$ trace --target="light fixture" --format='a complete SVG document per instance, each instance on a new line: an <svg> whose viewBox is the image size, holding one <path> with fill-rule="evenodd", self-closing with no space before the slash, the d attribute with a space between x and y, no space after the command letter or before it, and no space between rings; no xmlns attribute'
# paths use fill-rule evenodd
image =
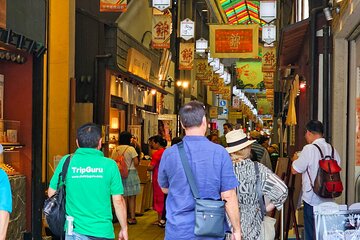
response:
<svg viewBox="0 0 360 240"><path fill-rule="evenodd" d="M182 86L182 81L177 81L176 84L179 88L180 87Z"/></svg>
<svg viewBox="0 0 360 240"><path fill-rule="evenodd" d="M306 81L301 81L300 84L299 88L300 86L300 89L305 89L306 87Z"/></svg>
<svg viewBox="0 0 360 240"><path fill-rule="evenodd" d="M151 94L154 95L155 95L157 91L155 89L151 89Z"/></svg>
<svg viewBox="0 0 360 240"><path fill-rule="evenodd" d="M327 21L330 21L334 18L332 16L330 7L327 7L323 9L324 14Z"/></svg>
<svg viewBox="0 0 360 240"><path fill-rule="evenodd" d="M111 120L111 129L118 129L119 127L119 119L116 117L112 117Z"/></svg>
<svg viewBox="0 0 360 240"><path fill-rule="evenodd" d="M184 81L182 85L182 87L186 89L187 88L189 87L189 82L188 81Z"/></svg>

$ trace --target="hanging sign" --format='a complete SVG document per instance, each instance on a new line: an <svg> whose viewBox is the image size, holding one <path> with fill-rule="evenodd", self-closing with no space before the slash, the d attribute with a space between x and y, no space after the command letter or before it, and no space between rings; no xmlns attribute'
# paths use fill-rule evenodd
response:
<svg viewBox="0 0 360 240"><path fill-rule="evenodd" d="M264 25L262 31L262 41L263 41L268 44L270 44L276 41L276 26L274 25Z"/></svg>
<svg viewBox="0 0 360 240"><path fill-rule="evenodd" d="M170 37L172 30L172 20L170 15L164 15L166 14L162 15L153 15L152 20L152 47L155 48L170 48Z"/></svg>
<svg viewBox="0 0 360 240"><path fill-rule="evenodd" d="M195 25L193 21L192 21L188 18L184 19L186 20L181 21L180 28L180 37L184 39L185 40L191 40L189 39L194 38L194 33Z"/></svg>
<svg viewBox="0 0 360 240"><path fill-rule="evenodd" d="M266 0L264 1L260 1L260 11L259 9L260 19L261 19L267 22L270 22L276 19L276 1L274 0Z"/></svg>
<svg viewBox="0 0 360 240"><path fill-rule="evenodd" d="M195 79L198 80L204 80L209 79L205 77L207 77L207 73L208 67L207 59L196 59L195 62Z"/></svg>
<svg viewBox="0 0 360 240"><path fill-rule="evenodd" d="M0 28L6 29L6 0L0 0Z"/></svg>
<svg viewBox="0 0 360 240"><path fill-rule="evenodd" d="M126 12L127 8L127 0L100 0L100 12Z"/></svg>
<svg viewBox="0 0 360 240"><path fill-rule="evenodd" d="M263 48L262 66L262 71L265 72L275 72L276 66L276 49L274 48Z"/></svg>
<svg viewBox="0 0 360 240"><path fill-rule="evenodd" d="M212 58L254 58L258 57L259 49L258 44L258 40L259 24L250 24L248 25L210 25L210 50Z"/></svg>
<svg viewBox="0 0 360 240"><path fill-rule="evenodd" d="M180 43L180 48L179 53L180 51L179 58L179 70L191 70L193 69L194 57L194 43Z"/></svg>
<svg viewBox="0 0 360 240"><path fill-rule="evenodd" d="M152 0L153 3L152 4L153 7L161 11L163 11L170 7L171 5L171 0Z"/></svg>
<svg viewBox="0 0 360 240"><path fill-rule="evenodd" d="M127 70L135 75L136 75L144 79L149 81L150 75L151 64L151 60L135 49L131 47L128 51L127 60Z"/></svg>

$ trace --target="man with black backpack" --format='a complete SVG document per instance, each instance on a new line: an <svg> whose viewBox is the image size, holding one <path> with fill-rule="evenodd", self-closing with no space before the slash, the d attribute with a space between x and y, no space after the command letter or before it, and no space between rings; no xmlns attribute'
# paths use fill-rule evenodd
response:
<svg viewBox="0 0 360 240"><path fill-rule="evenodd" d="M127 224L126 219L126 206L125 201L122 195L124 191L119 171L114 160L104 157L103 151L100 151L102 143L101 130L96 124L89 123L80 127L77 131L77 136L76 143L79 148L69 158L69 155L64 156L57 167L51 180L48 192L49 197L53 196L58 188L59 174L63 171L63 165L68 164L65 179L63 179L66 189L65 205L67 222L65 223L64 230L66 231L65 240L73 240L77 239L86 240L100 239L102 240L115 238L114 230L112 220L113 220L111 204L111 199L114 206L115 212L121 226L118 239L128 240Z"/></svg>
<svg viewBox="0 0 360 240"><path fill-rule="evenodd" d="M305 138L308 144L303 148L298 158L292 164L292 173L295 174L302 173L302 198L304 206L304 216L305 238L307 240L311 240L315 239L315 224L314 220L313 207L325 202L333 202L335 197L339 196L342 191L342 184L340 178L340 157L338 153L323 137L323 125L320 121L312 120L307 123L306 128Z"/></svg>

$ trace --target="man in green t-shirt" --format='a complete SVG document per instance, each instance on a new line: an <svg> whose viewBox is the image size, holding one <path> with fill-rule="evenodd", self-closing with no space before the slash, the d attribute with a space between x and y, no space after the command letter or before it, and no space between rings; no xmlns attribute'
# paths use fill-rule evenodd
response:
<svg viewBox="0 0 360 240"><path fill-rule="evenodd" d="M124 192L121 177L116 163L112 159L106 158L100 150L102 141L100 128L91 122L80 127L77 131L77 137L76 141L78 148L72 156L70 161L66 178L66 214L67 218L73 218L73 221L67 221L64 227L66 234L66 240L81 239L90 239L93 237L104 239L114 239L115 237L112 221L113 217L112 215L111 200L112 199L116 215L119 221L121 228L119 235L119 239L128 239L127 225L126 220L126 206L125 201L122 195ZM67 155L62 158L59 163L50 182L48 193L49 197L53 195L57 188L58 177L62 170ZM69 223L74 226L68 227Z"/></svg>

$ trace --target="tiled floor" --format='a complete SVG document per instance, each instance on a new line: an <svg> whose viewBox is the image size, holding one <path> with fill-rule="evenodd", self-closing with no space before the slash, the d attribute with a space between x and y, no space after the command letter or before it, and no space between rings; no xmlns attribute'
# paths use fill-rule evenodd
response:
<svg viewBox="0 0 360 240"><path fill-rule="evenodd" d="M164 229L151 224L157 220L157 214L154 210L149 210L145 212L143 216L139 216L135 218L137 218L137 224L135 225L128 225L128 228L129 240L163 240L164 238ZM115 223L114 225L116 236L115 240L116 239L117 239L120 228L119 223Z"/></svg>

